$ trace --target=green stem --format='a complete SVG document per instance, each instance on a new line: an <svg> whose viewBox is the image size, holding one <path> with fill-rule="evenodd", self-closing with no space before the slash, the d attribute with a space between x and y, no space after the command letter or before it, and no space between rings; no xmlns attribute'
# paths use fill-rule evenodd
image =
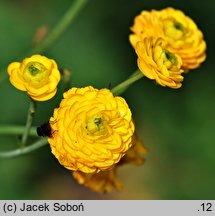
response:
<svg viewBox="0 0 215 216"><path fill-rule="evenodd" d="M140 79L144 76L139 69L135 71L129 78L118 85L111 90L111 91L115 96L120 95L127 90L127 88L135 82Z"/></svg>
<svg viewBox="0 0 215 216"><path fill-rule="evenodd" d="M2 152L0 152L0 158L12 158L20 156L31 152L41 147L46 145L47 144L47 140L48 139L45 138L41 139L32 144L33 145L28 146L18 149L10 151Z"/></svg>
<svg viewBox="0 0 215 216"><path fill-rule="evenodd" d="M18 135L23 134L24 130L25 130L26 126L9 125L0 125L0 135ZM32 136L38 137L36 130L36 127L31 127L29 131L29 135Z"/></svg>
<svg viewBox="0 0 215 216"><path fill-rule="evenodd" d="M22 142L22 148L16 150L4 152L0 152L0 158L9 158L19 156L25 154L26 154L39 148L47 144L47 139L41 139L30 146L24 147L25 144L29 135L35 136L36 134L36 128L31 128L33 117L33 115L35 111L35 103L36 102L32 101L29 110L26 125L25 127L19 126L0 126L0 134L19 134L23 131ZM65 31L77 15L87 2L89 0L76 0L74 4L67 11L62 18L44 41L28 53L28 55L31 55L35 53L41 53L43 52L52 46ZM6 69L5 69L0 72L1 76L3 73L3 76L0 81L1 82L5 80L4 71L5 73Z"/></svg>
<svg viewBox="0 0 215 216"><path fill-rule="evenodd" d="M30 99L30 105L29 107L27 119L25 129L23 133L21 143L22 147L24 147L27 141L28 136L31 128L33 119L36 109L36 102L34 100Z"/></svg>
<svg viewBox="0 0 215 216"><path fill-rule="evenodd" d="M43 40L37 47L30 52L30 54L38 53L42 53L43 52L53 45L57 40L65 31L72 22L79 12L84 6L87 2L89 0L76 0L70 7L68 10L57 24L55 27L48 36L48 37Z"/></svg>

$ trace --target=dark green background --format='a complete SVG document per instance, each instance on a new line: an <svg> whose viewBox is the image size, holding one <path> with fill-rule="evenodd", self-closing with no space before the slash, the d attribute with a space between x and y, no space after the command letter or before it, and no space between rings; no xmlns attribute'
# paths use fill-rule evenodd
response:
<svg viewBox="0 0 215 216"><path fill-rule="evenodd" d="M182 88L177 90L160 87L146 78L139 81L131 87L124 95L131 109L137 125L138 132L145 144L149 149L144 166L137 167L128 165L122 168L119 174L126 187L122 193L114 192L108 195L99 195L82 186L78 185L73 179L71 173L60 165L51 153L48 145L28 155L18 158L7 160L0 160L0 199L7 199L215 199L215 142L214 115L215 103L214 99L215 87L214 59L213 59L215 31L214 19L215 3L209 0L200 1L192 0L169 1L151 0L108 0L89 0L89 2L58 42L45 53L48 57L55 59L60 67L66 67L72 69L72 85L78 87L92 85L97 88L108 87L110 82L114 86L124 80L137 68L136 61L136 56L128 40L129 29L133 22L133 18L143 10L160 9L171 6L182 10L194 20L203 32L207 45L207 60L201 67L188 73L185 77ZM42 25L46 25L52 28L71 4L72 0L49 0L45 1L13 0L0 0L0 68L2 69L14 59L18 60L32 48L32 38L37 28ZM24 125L28 106L28 98L24 93L15 89L7 79L0 83L0 124L17 124ZM62 96L62 85L60 84L57 96L50 101L39 103L34 122L35 126L47 121L51 115L54 107L57 107ZM17 137L0 136L0 150L4 150L17 148Z"/></svg>

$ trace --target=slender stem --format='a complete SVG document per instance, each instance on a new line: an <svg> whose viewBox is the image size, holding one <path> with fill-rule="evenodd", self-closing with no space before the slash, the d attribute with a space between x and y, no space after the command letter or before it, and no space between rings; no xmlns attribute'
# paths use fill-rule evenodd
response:
<svg viewBox="0 0 215 216"><path fill-rule="evenodd" d="M0 134L18 134L23 131L22 142L22 148L11 151L4 152L0 152L0 158L9 158L19 156L25 154L26 154L39 148L47 144L47 139L41 139L29 146L25 147L24 146L27 140L29 134L35 136L36 134L36 129L34 128L31 129L32 122L34 113L35 113L35 102L33 101L32 100L29 109L27 120L25 128L24 127L16 126L0 126ZM48 49L49 48L57 41L74 19L82 8L86 4L88 0L76 0L75 2L68 10L49 35L49 36L36 47L27 54L30 55L36 53L41 53ZM4 75L5 70L2 70L0 74L4 74L0 82L4 81L5 78Z"/></svg>
<svg viewBox="0 0 215 216"><path fill-rule="evenodd" d="M41 147L46 145L47 143L47 139L45 138L41 138L43 139L40 139L34 143L32 145L28 146L18 149L10 151L0 152L0 158L12 158L20 156L31 152Z"/></svg>
<svg viewBox="0 0 215 216"><path fill-rule="evenodd" d="M25 130L26 126L9 125L0 125L0 135L18 135L23 134L24 130ZM29 131L29 135L32 136L38 137L37 133L36 132L36 127L31 127Z"/></svg>
<svg viewBox="0 0 215 216"><path fill-rule="evenodd" d="M68 10L57 24L53 30L51 32L48 37L43 40L37 47L30 52L30 54L39 53L41 53L50 48L65 31L72 22L79 12L84 6L87 2L89 0L76 0L70 7Z"/></svg>
<svg viewBox="0 0 215 216"><path fill-rule="evenodd" d="M138 80L142 78L144 76L139 69L135 71L129 78L118 85L111 90L112 93L117 96L118 95L119 95L126 91L128 87Z"/></svg>
<svg viewBox="0 0 215 216"><path fill-rule="evenodd" d="M26 125L25 129L23 133L21 143L22 147L24 147L27 141L28 136L31 128L33 119L36 109L36 103L35 101L31 99L30 102L29 111L28 109L28 114L27 118Z"/></svg>

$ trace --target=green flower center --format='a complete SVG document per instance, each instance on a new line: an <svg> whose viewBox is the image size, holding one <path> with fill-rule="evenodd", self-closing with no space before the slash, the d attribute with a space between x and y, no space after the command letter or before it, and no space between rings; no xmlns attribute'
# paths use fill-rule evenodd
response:
<svg viewBox="0 0 215 216"><path fill-rule="evenodd" d="M184 28L182 24L178 22L174 22L174 25L175 29L180 31L184 31Z"/></svg>
<svg viewBox="0 0 215 216"><path fill-rule="evenodd" d="M87 131L87 133L93 134L96 135L101 135L104 129L104 121L101 116L95 116L93 117L87 121L86 127Z"/></svg>
<svg viewBox="0 0 215 216"><path fill-rule="evenodd" d="M185 32L185 27L179 22L174 20L168 19L164 21L164 32L166 36L175 40L179 40L182 39L185 34L186 30Z"/></svg>
<svg viewBox="0 0 215 216"><path fill-rule="evenodd" d="M153 57L156 62L163 66L163 65L168 69L169 69L178 64L178 57L174 54L168 50L164 46L162 43L163 42L159 42L161 43L156 46L155 46L153 54Z"/></svg>
<svg viewBox="0 0 215 216"><path fill-rule="evenodd" d="M37 87L35 88L40 87L45 84L46 84L48 80L49 72L45 66L39 62L29 62L26 66L23 73L23 76L26 81L27 82L32 86Z"/></svg>
<svg viewBox="0 0 215 216"><path fill-rule="evenodd" d="M167 50L164 50L165 56L167 60L168 61L169 61L173 64L175 64L177 59L176 58L174 54Z"/></svg>
<svg viewBox="0 0 215 216"><path fill-rule="evenodd" d="M33 76L35 76L39 74L39 73L43 73L46 69L41 63L37 62L31 62L27 65L26 70Z"/></svg>
<svg viewBox="0 0 215 216"><path fill-rule="evenodd" d="M177 58L174 54L169 51L164 49L163 52L163 64L167 67L165 68L170 69L172 66L177 64Z"/></svg>
<svg viewBox="0 0 215 216"><path fill-rule="evenodd" d="M97 117L97 118L94 119L94 121L95 125L98 127L99 131L101 126L102 120L102 119Z"/></svg>

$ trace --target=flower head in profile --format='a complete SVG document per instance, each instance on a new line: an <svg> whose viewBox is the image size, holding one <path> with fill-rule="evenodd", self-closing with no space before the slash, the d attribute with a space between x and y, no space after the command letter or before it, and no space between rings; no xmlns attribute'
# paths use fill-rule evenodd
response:
<svg viewBox="0 0 215 216"><path fill-rule="evenodd" d="M150 79L155 80L159 85L163 86L167 86L171 88L180 88L182 84L181 83L183 80L183 76L180 74L184 71L181 69L182 63L181 57L177 55L168 50L166 42L161 38L156 39L156 38L151 37L149 38L145 38L141 41L138 41L136 45L135 50L138 56L138 66L140 70L144 75Z"/></svg>
<svg viewBox="0 0 215 216"><path fill-rule="evenodd" d="M60 80L60 73L57 65L55 61L44 56L38 55L34 55L29 58L25 58L22 62L14 62L8 65L8 72L11 84L18 89L22 91L26 91L29 96L34 100L39 101L45 101L51 99L55 95L57 90L57 86Z"/></svg>
<svg viewBox="0 0 215 216"><path fill-rule="evenodd" d="M98 173L85 173L78 171L73 171L73 176L77 181L80 184L85 186L98 193L110 193L114 187L117 191L122 191L123 188L123 184L122 183L117 176L117 168L116 166L109 170L103 171L102 171Z"/></svg>
<svg viewBox="0 0 215 216"><path fill-rule="evenodd" d="M130 36L130 41L133 47L135 48L137 42L142 40L146 37L162 37L166 41L168 46L168 50L178 55L182 58L182 67L185 71L196 68L205 60L206 56L205 52L206 50L206 44L204 40L202 32L198 28L197 26L191 18L185 15L182 11L169 7L159 11L153 10L150 12L146 11L142 11L142 13L136 17L135 16L134 24L131 29L133 33Z"/></svg>
<svg viewBox="0 0 215 216"><path fill-rule="evenodd" d="M51 146L52 152L61 164L68 169L76 171L80 171L86 173L95 173L100 171L109 169L115 165L123 157L125 153L132 145L132 138L134 131L134 124L133 124L131 112L125 100L121 97L114 97L110 90L106 89L99 90L89 86L84 88L73 88L64 93L64 98L61 102L59 108L55 108L53 116L50 120L50 124L52 132L52 136L48 140Z"/></svg>
<svg viewBox="0 0 215 216"><path fill-rule="evenodd" d="M102 171L98 173L85 173L78 171L73 171L73 175L79 184L83 185L98 193L108 193L115 189L120 192L123 188L123 184L118 177L117 174L118 169L123 165L133 163L131 164L140 165L144 163L143 153L144 155L147 151L147 150L143 145L136 133L134 133L132 140L133 145L132 146L126 153L122 159L112 168L108 170Z"/></svg>

